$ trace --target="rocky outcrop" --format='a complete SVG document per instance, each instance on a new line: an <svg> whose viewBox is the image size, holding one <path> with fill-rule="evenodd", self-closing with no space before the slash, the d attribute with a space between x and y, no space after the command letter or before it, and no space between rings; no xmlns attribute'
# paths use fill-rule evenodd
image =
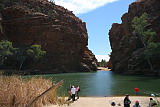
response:
<svg viewBox="0 0 160 107"><path fill-rule="evenodd" d="M144 57L144 48L139 38L135 36L134 35L132 25L132 21L135 16L141 16L145 11L149 16L149 21L148 19L149 25L148 27L153 29L157 34L157 41L160 42L160 1L158 0L140 0L140 1L132 3L129 7L128 13L125 13L122 17L122 24L120 24L114 23L109 33L109 37L112 51L111 56L110 62L112 62L112 71L117 72L115 73L132 74L147 74L149 73L154 74L154 72L150 71L150 68L145 58ZM160 68L160 63L156 63L159 61L160 61L160 57L155 56L151 61L155 71L159 70Z"/></svg>
<svg viewBox="0 0 160 107"><path fill-rule="evenodd" d="M80 72L96 70L96 61L95 57L90 50L87 49L88 41L88 36L85 22L81 22L83 21L77 17L70 11L60 6L58 6L53 3L46 0L45 1L41 0L21 0L17 3L9 2L6 6L2 11L3 19L3 26L5 26L6 34L7 39L13 43L15 47L27 47L36 44L41 45L43 50L45 50L47 53L45 57L42 61L38 61L36 65L35 64L35 69L46 70L52 72L56 71L57 72ZM32 64L28 63L28 68L29 70Z"/></svg>
<svg viewBox="0 0 160 107"><path fill-rule="evenodd" d="M85 66L85 69L88 69L88 70L94 70L95 71L97 70L97 59L95 58L94 54L86 47L83 52L83 55L82 55L82 60L81 59L82 69L84 69L83 66ZM93 66L94 65L94 66ZM85 70L84 71L85 71Z"/></svg>

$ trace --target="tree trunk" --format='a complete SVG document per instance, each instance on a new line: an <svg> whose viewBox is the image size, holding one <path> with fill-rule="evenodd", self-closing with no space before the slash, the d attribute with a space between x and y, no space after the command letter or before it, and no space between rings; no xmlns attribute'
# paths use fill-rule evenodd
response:
<svg viewBox="0 0 160 107"><path fill-rule="evenodd" d="M153 71L153 67L151 62L149 58L147 58L148 63L150 67L151 73ZM140 39L145 48L146 49L147 49L147 45L145 44L143 39L139 36Z"/></svg>
<svg viewBox="0 0 160 107"><path fill-rule="evenodd" d="M153 71L153 67L149 58L147 58L148 63L150 67L151 73Z"/></svg>
<svg viewBox="0 0 160 107"><path fill-rule="evenodd" d="M4 59L3 57L1 62L2 68L4 64Z"/></svg>
<svg viewBox="0 0 160 107"><path fill-rule="evenodd" d="M22 67L25 60L22 60L20 65L19 69L20 71Z"/></svg>
<svg viewBox="0 0 160 107"><path fill-rule="evenodd" d="M33 63L33 70L35 66L35 61L36 61L34 58Z"/></svg>

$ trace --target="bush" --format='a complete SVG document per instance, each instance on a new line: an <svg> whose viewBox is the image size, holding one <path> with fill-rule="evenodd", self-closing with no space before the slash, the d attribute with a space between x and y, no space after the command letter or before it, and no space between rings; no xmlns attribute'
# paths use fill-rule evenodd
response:
<svg viewBox="0 0 160 107"><path fill-rule="evenodd" d="M13 55L13 51L14 49L12 45L12 42L6 40L2 40L1 42L0 40L0 65L4 66L3 65L4 61L10 56Z"/></svg>

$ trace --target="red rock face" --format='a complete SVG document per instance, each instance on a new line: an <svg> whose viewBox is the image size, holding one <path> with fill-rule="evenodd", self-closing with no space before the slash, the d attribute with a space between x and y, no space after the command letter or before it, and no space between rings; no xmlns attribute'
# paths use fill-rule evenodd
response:
<svg viewBox="0 0 160 107"><path fill-rule="evenodd" d="M46 51L47 53L45 59L45 61L37 63L36 68L37 69L42 69L57 70L61 72L76 71L84 71L81 69L89 68L89 69L85 71L91 71L92 67L96 68L96 64L92 64L92 61L96 63L95 58L93 54L90 54L92 58L88 60L93 60L89 63L83 60L83 57L86 50L85 50L88 44L88 36L86 28L86 24L80 19L75 16L72 12L60 6L54 5L53 3L46 1L45 1L24 0L17 4L10 4L10 6L4 9L3 12L4 23L3 23L6 28L6 34L9 41L12 41L16 48L17 47L25 47L30 46L34 44L38 44L42 46L42 49ZM82 62L87 65L85 67L82 63ZM91 51L87 50L89 53L93 53Z"/></svg>
<svg viewBox="0 0 160 107"><path fill-rule="evenodd" d="M157 34L157 42L160 42L160 1L158 0L141 0L140 2L136 2L132 3L129 7L128 13L125 13L122 17L122 24L113 24L111 29L109 33L109 35L111 46L112 52L110 62L112 62L112 69L114 72L121 73L132 74L130 73L139 74L145 74L150 72L150 70L149 66L147 62L144 58L144 53L143 55L144 48L139 38L135 37L133 31L132 25L132 21L135 16L141 16L145 11L149 15L149 19L148 21L150 25L149 28L152 28ZM155 57L157 58L154 59L153 57L152 63L154 67L155 70L160 69L160 63L157 63L157 61L160 61L160 58Z"/></svg>

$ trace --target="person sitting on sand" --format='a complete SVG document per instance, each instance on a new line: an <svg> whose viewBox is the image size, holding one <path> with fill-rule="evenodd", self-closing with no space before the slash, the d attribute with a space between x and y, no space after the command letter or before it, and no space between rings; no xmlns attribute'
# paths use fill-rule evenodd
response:
<svg viewBox="0 0 160 107"><path fill-rule="evenodd" d="M129 99L129 95L127 93L126 96L124 99L124 107L130 107L131 101Z"/></svg>
<svg viewBox="0 0 160 107"><path fill-rule="evenodd" d="M114 106L117 104L113 101L112 103L111 101L111 105Z"/></svg>
<svg viewBox="0 0 160 107"><path fill-rule="evenodd" d="M132 106L134 107L142 107L140 106L138 100L137 102L136 100L135 105Z"/></svg>
<svg viewBox="0 0 160 107"><path fill-rule="evenodd" d="M150 97L149 107L156 107L157 104L156 101L151 98Z"/></svg>

